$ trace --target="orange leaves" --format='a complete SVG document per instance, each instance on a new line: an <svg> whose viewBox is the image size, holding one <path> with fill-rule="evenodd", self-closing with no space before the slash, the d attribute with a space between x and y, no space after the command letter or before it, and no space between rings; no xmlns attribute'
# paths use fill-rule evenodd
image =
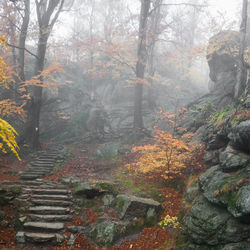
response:
<svg viewBox="0 0 250 250"><path fill-rule="evenodd" d="M192 153L197 147L196 143L191 143L191 139L194 134L192 133L187 133L181 136L177 136L177 132L181 131L181 127L178 126L178 124L183 118L186 110L181 110L176 113L178 114L172 114L168 112L163 112L161 109L160 114L160 119L165 120L167 124L168 131L161 130L157 127L154 128L155 136L155 143L141 146L134 147L132 151L140 153L140 156L138 160L132 164L128 164L127 166L130 170L141 173L146 174L150 174L154 178L156 176L166 180L171 180L183 177L185 169L187 168L187 164L188 160L192 158Z"/></svg>
<svg viewBox="0 0 250 250"><path fill-rule="evenodd" d="M28 86L46 87L47 88L57 87L60 85L57 83L57 79L55 78L56 74L56 73L63 72L61 65L55 63L50 66L42 71L41 73L37 75L32 77L31 79L24 82L23 87Z"/></svg>
<svg viewBox="0 0 250 250"><path fill-rule="evenodd" d="M135 79L127 80L128 83L133 84L141 84L149 87L153 87L152 86L146 79L138 78L133 78Z"/></svg>
<svg viewBox="0 0 250 250"><path fill-rule="evenodd" d="M0 101L0 116L3 117L8 117L12 116L17 115L23 120L24 120L26 116L24 111L22 107L23 106L17 106L15 102L14 101L9 99L5 99L5 100Z"/></svg>

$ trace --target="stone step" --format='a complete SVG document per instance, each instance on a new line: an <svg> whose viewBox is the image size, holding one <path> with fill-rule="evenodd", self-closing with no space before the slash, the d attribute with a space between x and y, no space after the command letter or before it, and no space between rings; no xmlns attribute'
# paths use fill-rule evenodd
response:
<svg viewBox="0 0 250 250"><path fill-rule="evenodd" d="M64 190L68 187L65 187L65 185L56 184L58 185L47 184L43 184L41 185L40 185L39 189L49 189L53 190L56 189L60 190Z"/></svg>
<svg viewBox="0 0 250 250"><path fill-rule="evenodd" d="M24 234L25 238L28 242L35 243L44 243L57 242L59 243L63 241L64 240L64 236L60 234L50 233L31 233L25 232ZM58 242L57 238L62 239L62 240Z"/></svg>
<svg viewBox="0 0 250 250"><path fill-rule="evenodd" d="M50 206L59 206L64 207L71 206L72 204L72 202L60 200L51 200L37 199L39 200L34 199L30 201L35 205Z"/></svg>
<svg viewBox="0 0 250 250"><path fill-rule="evenodd" d="M50 154L43 154L37 157L37 159L55 159L58 155L58 153L52 153Z"/></svg>
<svg viewBox="0 0 250 250"><path fill-rule="evenodd" d="M54 169L52 168L38 168L34 167L36 168L30 168L25 171L29 172L33 171L36 172L50 172Z"/></svg>
<svg viewBox="0 0 250 250"><path fill-rule="evenodd" d="M39 231L42 232L56 232L60 231L64 229L64 223L60 222L25 222L23 226L25 230Z"/></svg>
<svg viewBox="0 0 250 250"><path fill-rule="evenodd" d="M37 199L46 199L61 200L68 201L72 198L65 195L33 195L32 198Z"/></svg>
<svg viewBox="0 0 250 250"><path fill-rule="evenodd" d="M57 221L59 222L64 221L70 221L74 218L70 215L45 215L33 214L29 214L29 216L30 220L35 221L54 222Z"/></svg>
<svg viewBox="0 0 250 250"><path fill-rule="evenodd" d="M55 160L51 161L53 160L48 161L46 160L37 160L33 162L32 165L37 164L54 164L55 162Z"/></svg>
<svg viewBox="0 0 250 250"><path fill-rule="evenodd" d="M54 167L31 167L26 170L28 171L34 171L32 170L37 171L46 171L51 172L52 171Z"/></svg>
<svg viewBox="0 0 250 250"><path fill-rule="evenodd" d="M66 195L70 193L71 192L65 189L34 189L31 191L35 194L38 194L43 195L41 194L47 195L45 194L58 195Z"/></svg>
<svg viewBox="0 0 250 250"><path fill-rule="evenodd" d="M40 161L48 163L46 162L55 162L57 159L57 157L38 157L40 158L36 158L32 163L37 162L35 161Z"/></svg>
<svg viewBox="0 0 250 250"><path fill-rule="evenodd" d="M54 167L54 164L40 163L35 163L31 165L34 167Z"/></svg>
<svg viewBox="0 0 250 250"><path fill-rule="evenodd" d="M51 174L51 171L30 171L29 173L33 175L38 175L42 176L46 175Z"/></svg>
<svg viewBox="0 0 250 250"><path fill-rule="evenodd" d="M43 182L41 181L36 181L38 180L34 181L23 181L22 184L26 185L39 186L43 184Z"/></svg>
<svg viewBox="0 0 250 250"><path fill-rule="evenodd" d="M31 170L26 173L28 173L32 175L37 175L35 174L39 175L42 175L50 173L52 171L41 171Z"/></svg>
<svg viewBox="0 0 250 250"><path fill-rule="evenodd" d="M30 213L44 215L63 215L71 213L69 208L62 207L46 206L33 206L35 207L30 207L29 210Z"/></svg>
<svg viewBox="0 0 250 250"><path fill-rule="evenodd" d="M34 174L27 174L29 173L20 175L20 178L24 180L32 180L38 178L40 178L40 175Z"/></svg>

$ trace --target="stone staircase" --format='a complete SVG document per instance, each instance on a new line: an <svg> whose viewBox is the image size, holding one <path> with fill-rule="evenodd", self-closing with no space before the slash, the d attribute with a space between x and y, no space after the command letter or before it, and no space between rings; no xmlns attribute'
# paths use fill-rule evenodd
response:
<svg viewBox="0 0 250 250"><path fill-rule="evenodd" d="M20 176L23 188L22 194L17 198L22 202L28 204L25 214L21 217L25 218L22 226L20 230L16 235L16 242L22 245L26 245L30 243L35 244L42 244L42 246L51 245L56 245L62 243L66 238L64 234L65 230L65 222L72 220L72 215L74 211L73 206L71 190L67 186L56 183L55 182L42 180L41 178L52 173L58 154L58 149L52 149L54 150L40 152L39 156L32 162L30 167L23 173Z"/></svg>
<svg viewBox="0 0 250 250"><path fill-rule="evenodd" d="M35 160L35 161L31 163L31 166L27 167L27 170L23 173L20 176L21 180L32 180L43 177L50 174L54 167L56 162L56 159L58 155L58 149L53 149L50 151L42 151L39 155Z"/></svg>
<svg viewBox="0 0 250 250"><path fill-rule="evenodd" d="M74 212L72 200L72 195L70 190L66 186L58 184L51 182L38 179L31 181L27 182L28 185L23 189L23 194L18 198L28 201L29 206L26 212L27 217L23 225L22 230L17 233L16 237L17 243L40 243L57 244L62 243L65 239L64 233L65 229L64 222L72 220L72 213Z"/></svg>

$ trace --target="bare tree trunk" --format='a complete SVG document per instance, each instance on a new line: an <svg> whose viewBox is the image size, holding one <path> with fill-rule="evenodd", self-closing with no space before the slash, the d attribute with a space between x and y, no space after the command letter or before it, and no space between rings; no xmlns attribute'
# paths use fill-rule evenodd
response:
<svg viewBox="0 0 250 250"><path fill-rule="evenodd" d="M21 30L19 38L19 48L25 48L25 45L27 34L29 24L30 16L30 0L25 0L24 3L24 13L23 20L21 28ZM24 69L25 61L25 50L23 49L19 49L18 62L18 72L19 76L22 81L25 81L25 74Z"/></svg>
<svg viewBox="0 0 250 250"><path fill-rule="evenodd" d="M162 0L156 0L155 2L155 6L157 6L154 11L151 15L151 23L149 32L148 37L149 42L148 48L149 46L148 59L148 68L149 80L148 80L151 86L147 88L148 93L147 94L147 100L149 108L153 110L156 106L156 101L154 97L153 78L154 78L155 68L154 62L156 41L159 34L159 26L161 17L160 16Z"/></svg>
<svg viewBox="0 0 250 250"><path fill-rule="evenodd" d="M246 69L244 59L244 52L246 45L246 38L247 20L248 16L247 12L248 6L248 0L243 0L242 15L242 20L240 28L240 35L239 54L239 62L237 76L236 80L237 79L235 87L234 98L237 100L240 96L241 95L243 90L244 90L244 82L246 82L245 77L246 79Z"/></svg>
<svg viewBox="0 0 250 250"><path fill-rule="evenodd" d="M147 33L147 23L151 1L149 0L141 0L140 22L139 27L139 35L137 53L136 75L137 79L140 80L144 79L144 74L146 65L147 57L146 41ZM135 132L139 131L139 130L143 129L144 125L143 124L142 105L143 97L143 86L142 82L138 82L140 83L136 83L135 87L134 100L134 126Z"/></svg>
<svg viewBox="0 0 250 250"><path fill-rule="evenodd" d="M36 5L37 15L39 27L39 38L37 50L37 55L35 64L34 75L36 76L40 74L44 69L44 65L45 57L47 46L48 39L52 29L62 9L65 0L36 0ZM34 86L32 89L31 101L30 102L27 122L25 132L25 138L34 149L40 148L39 135L39 127L40 113L42 102L42 87ZM39 80L43 81L41 76ZM57 6L59 8L56 10ZM51 21L52 15L53 17Z"/></svg>

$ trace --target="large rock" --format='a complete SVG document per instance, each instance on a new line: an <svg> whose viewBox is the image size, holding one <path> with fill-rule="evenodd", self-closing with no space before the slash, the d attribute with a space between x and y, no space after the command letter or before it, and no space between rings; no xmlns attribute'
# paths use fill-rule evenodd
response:
<svg viewBox="0 0 250 250"><path fill-rule="evenodd" d="M250 120L248 120L242 122L236 126L233 127L231 133L229 134L230 142L233 146L244 151L250 152Z"/></svg>
<svg viewBox="0 0 250 250"><path fill-rule="evenodd" d="M114 183L106 181L98 181L96 182L89 182L81 183L76 186L74 190L74 194L84 196L89 199L92 199L101 195L109 193L113 194L117 194L118 190L118 185Z"/></svg>
<svg viewBox="0 0 250 250"><path fill-rule="evenodd" d="M237 49L239 48L239 42L240 40L238 32L229 30L227 31L223 31L219 33L214 36L209 40L209 44L207 50L207 59L210 71L210 77L213 82L213 87L210 92L210 93L203 96L195 101L191 103L187 106L188 110L187 118L183 122L183 127L187 128L190 131L197 131L201 126L205 125L212 113L216 110L220 110L230 104L234 103L234 92L236 80L237 72L237 66L239 62L239 58ZM218 147L223 145L224 141L220 138L216 138L220 140L210 142L211 150Z"/></svg>
<svg viewBox="0 0 250 250"><path fill-rule="evenodd" d="M146 220L142 220L141 218L135 218L132 220L121 220L123 221L112 220L105 217L102 217L98 218L97 223L88 227L84 230L86 235L89 240L100 247L109 247L113 245L118 241L123 238L130 235L137 233L142 230L145 226L150 226L146 224Z"/></svg>
<svg viewBox="0 0 250 250"><path fill-rule="evenodd" d="M115 208L117 211L120 219L128 218L141 217L151 217L155 216L160 213L160 212L162 208L160 203L151 199L142 198L129 195L118 195L115 200L114 202L115 204Z"/></svg>
<svg viewBox="0 0 250 250"><path fill-rule="evenodd" d="M215 245L233 243L242 241L250 237L250 225L240 223L239 221L235 219L224 209L220 207L215 206L210 203L204 198L200 197L194 204L184 222L184 230L188 237L192 242L196 244Z"/></svg>
<svg viewBox="0 0 250 250"><path fill-rule="evenodd" d="M116 222L108 220L101 222L96 225L89 230L89 232L87 232L87 236L90 240L91 241L97 244L98 246L103 247L107 247L112 246L119 237L121 237L122 233L122 229L121 225L117 222Z"/></svg>
<svg viewBox="0 0 250 250"><path fill-rule="evenodd" d="M228 172L236 170L247 166L247 165L250 161L250 155L245 154L239 151L234 149L230 146L229 146L221 153L220 154L219 158L221 167L224 171L228 171Z"/></svg>
<svg viewBox="0 0 250 250"><path fill-rule="evenodd" d="M237 174L233 173L225 173L221 170L219 165L218 165L211 168L202 175L199 179L199 184L205 198L210 202L217 205L226 207L229 212L235 217L245 222L250 222L250 181L248 177L248 173L247 169L243 169L239 172Z"/></svg>
<svg viewBox="0 0 250 250"><path fill-rule="evenodd" d="M228 207L228 211L235 216L233 217L240 218L243 222L250 223L250 182L248 182L248 185L242 187L237 193L233 198L231 202Z"/></svg>

